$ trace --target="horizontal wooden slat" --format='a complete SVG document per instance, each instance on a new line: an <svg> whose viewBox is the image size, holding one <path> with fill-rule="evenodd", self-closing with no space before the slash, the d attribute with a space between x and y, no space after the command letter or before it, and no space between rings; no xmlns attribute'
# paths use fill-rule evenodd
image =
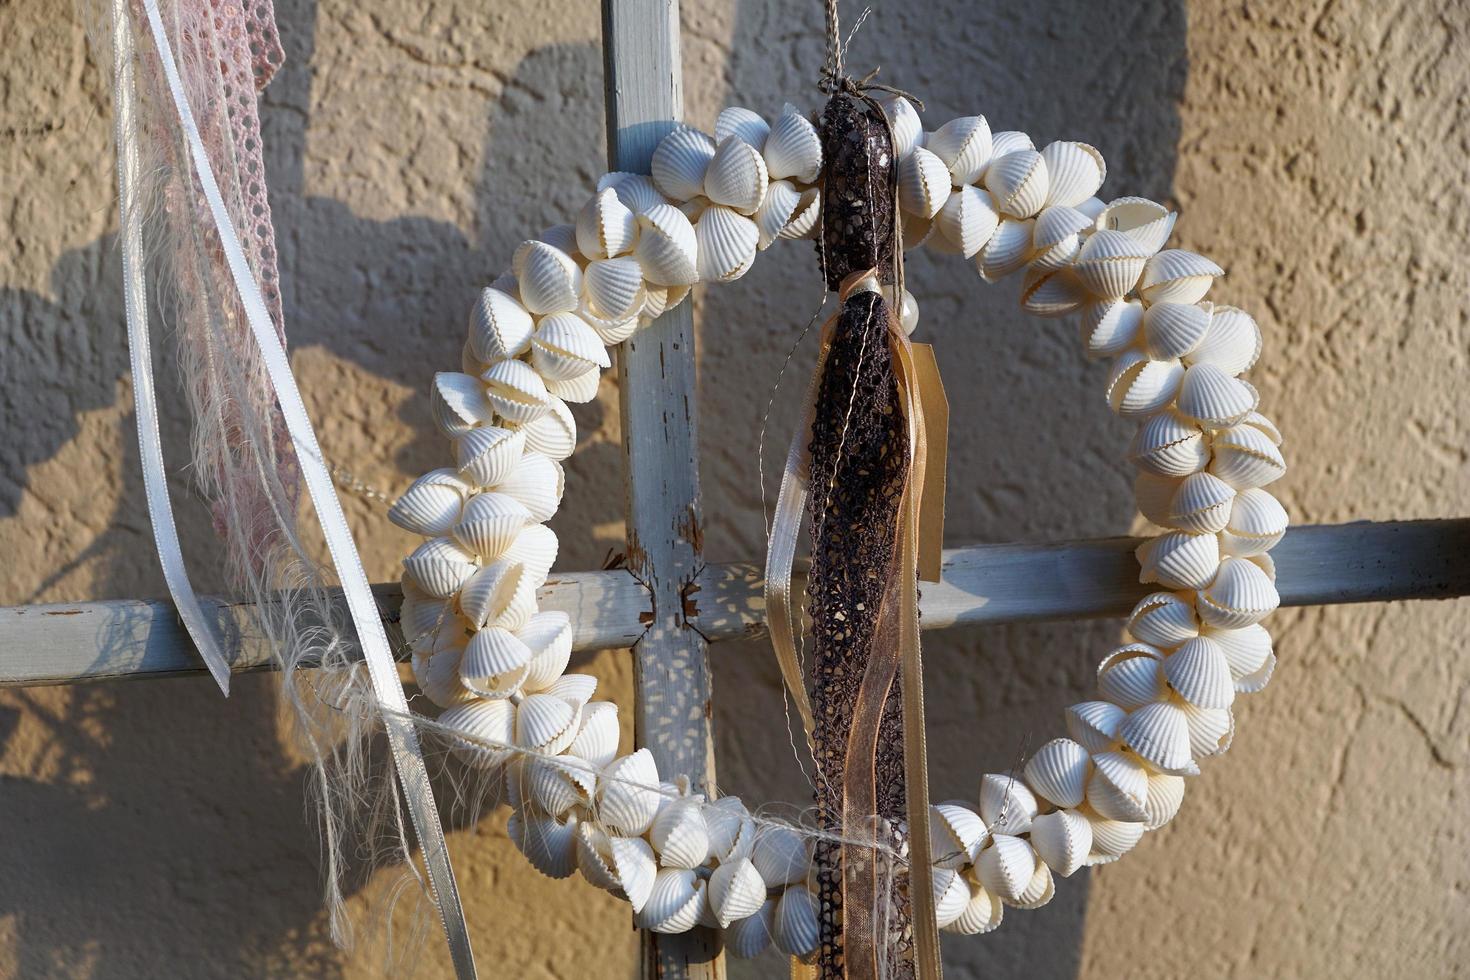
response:
<svg viewBox="0 0 1470 980"><path fill-rule="evenodd" d="M1137 584L1136 539L1118 538L1045 545L982 545L946 550L943 583L924 585L922 599L924 628L1122 615L1150 588ZM1470 519L1294 527L1274 552L1284 605L1306 605L1470 596ZM0 608L0 686L23 686L198 673L203 668L167 601L123 600ZM543 608L567 610L576 625L575 649L592 650L630 646L641 636L651 610L645 590L625 571L554 574L539 594ZM764 635L761 571L752 562L707 566L692 595L691 621L712 641ZM269 654L252 630L250 610L242 604L205 599L205 606L231 644L236 671L269 668ZM395 584L375 590L388 619L395 620L400 594Z"/></svg>

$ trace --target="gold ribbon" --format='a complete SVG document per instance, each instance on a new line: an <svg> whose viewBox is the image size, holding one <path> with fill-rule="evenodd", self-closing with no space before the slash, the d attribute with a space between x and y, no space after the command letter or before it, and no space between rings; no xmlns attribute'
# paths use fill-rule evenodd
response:
<svg viewBox="0 0 1470 980"><path fill-rule="evenodd" d="M876 779L874 760L883 707L895 677L902 676L907 812L910 836L910 884L918 975L923 980L938 980L942 976L932 888L927 767L917 581L939 581L942 544L948 409L932 348L909 343L890 307L887 332L898 376L901 404L908 430L910 469L901 500L899 518L899 560L884 595L875 636L853 714L844 766L842 855L844 957L850 977L878 977L882 951L873 941L879 924L872 920L881 906L877 896ZM809 488L810 464L808 450L818 388L841 305L873 271L848 276L839 292L839 311L823 325L819 358L803 403L803 419L790 445L768 543L765 590L768 629L786 687L795 704L813 753L814 716L794 644L796 611L791 594L792 567ZM806 965L792 959L792 978L810 976Z"/></svg>

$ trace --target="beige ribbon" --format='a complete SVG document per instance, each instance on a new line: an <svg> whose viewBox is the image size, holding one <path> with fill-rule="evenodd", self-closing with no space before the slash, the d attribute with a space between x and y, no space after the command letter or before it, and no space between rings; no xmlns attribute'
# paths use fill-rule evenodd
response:
<svg viewBox="0 0 1470 980"><path fill-rule="evenodd" d="M899 513L899 559L886 589L876 634L853 714L844 768L843 833L849 839L842 847L845 959L850 977L878 977L881 949L873 942L879 923L872 920L881 906L877 896L876 781L874 760L883 707L895 677L902 676L907 808L910 836L910 882L918 972L922 980L938 980L942 976L932 888L922 663L919 641L918 580L939 581L942 541L948 408L931 347L910 344L890 310L888 335L898 375L902 407L908 428L910 464ZM808 448L820 379L841 305L872 271L849 276L839 292L839 311L824 324L818 361L803 404L803 419L790 445L768 543L765 592L768 628L782 674L812 748L814 717L794 643L796 610L791 595L791 574L809 487L810 463ZM811 976L809 968L793 958L792 978Z"/></svg>

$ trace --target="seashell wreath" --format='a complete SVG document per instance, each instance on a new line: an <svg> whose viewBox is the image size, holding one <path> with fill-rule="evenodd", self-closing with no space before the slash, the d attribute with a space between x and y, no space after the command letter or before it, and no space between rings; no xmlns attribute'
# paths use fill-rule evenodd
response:
<svg viewBox="0 0 1470 980"><path fill-rule="evenodd" d="M817 230L823 158L815 126L789 105L773 123L742 107L721 112L713 136L682 126L661 141L648 175L607 173L578 217L517 248L512 270L482 291L471 318L461 371L434 376L432 417L455 446L456 465L423 475L391 508L393 522L428 539L404 561L402 621L415 677L466 764L505 779L512 839L539 871L559 879L575 872L631 902L638 926L666 934L716 926L735 956L754 956L772 943L787 955L811 958L819 936L807 840L793 828L757 821L736 796L705 800L682 777L664 780L646 749L620 756L616 705L594 699L595 678L567 673L574 626L563 612L537 611L536 595L556 557L557 538L545 525L563 497L562 461L576 445L568 404L593 399L611 346L685 299L693 283L738 280L773 241L810 237ZM895 140L904 244L971 258L987 283L1024 269L1021 306L1039 317L1080 313L1086 355L1114 358L1105 396L1112 411L1139 424L1129 452L1141 514L1165 530L1138 548L1142 581L1160 586L1132 610L1126 642L1099 664L1098 697L1066 710L1067 734L1040 747L1017 774L984 774L976 807L948 802L932 806L933 877L939 927L962 935L990 932L1008 906L1037 908L1052 898L1055 876L1115 860L1174 816L1199 762L1229 748L1235 695L1263 689L1275 665L1271 637L1258 622L1279 604L1269 552L1287 530L1287 512L1264 487L1284 474L1280 433L1257 409L1258 392L1241 377L1261 353L1261 332L1248 313L1203 301L1222 269L1201 254L1165 248L1176 214L1145 198L1098 199L1105 162L1089 144L1056 141L1038 151L1022 132L991 132L984 116L960 117L927 134L908 100L882 100ZM903 327L912 332L918 308L904 295Z"/></svg>

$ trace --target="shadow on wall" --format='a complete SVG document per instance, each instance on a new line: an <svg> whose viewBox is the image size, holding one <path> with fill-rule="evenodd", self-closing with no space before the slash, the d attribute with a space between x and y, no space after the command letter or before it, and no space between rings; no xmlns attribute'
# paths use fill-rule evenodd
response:
<svg viewBox="0 0 1470 980"><path fill-rule="evenodd" d="M20 691L0 695L0 747L36 759L41 778L5 780L0 822L33 846L0 849L0 917L15 915L20 976L156 974L161 932L192 976L339 975L341 968L324 935L313 828L300 817L305 771L282 757L271 679L250 677L223 703L206 680L77 688L60 701ZM373 375L422 392L429 365L457 364L462 322L477 285L492 277L526 232L568 219L602 166L601 52L593 45L549 46L527 57L505 85L487 121L475 236L431 218L364 219L336 200L304 194L317 9L313 0L279 4L288 63L266 94L263 121L292 347L319 346ZM882 80L927 98L929 123L980 109L997 129L1024 128L1041 140L1077 137L1097 143L1113 166L1107 189L1168 198L1185 73L1183 4L1071 3L1054 7L1010 0L977 10L962 0L880 8L853 42L849 65L882 64ZM1006 418L1006 426L962 424L952 439L950 540L1116 534L1133 516L1126 490L1105 497L1047 465L1078 446L1121 445L1127 434L1096 410L1105 368L1080 364L1071 330L1021 321L1012 284L984 292L964 262L917 259L909 269L927 337L941 348L956 420ZM110 237L61 257L53 271L53 300L18 291L1 297L8 375L31 383L0 386L6 430L29 426L32 436L0 446L0 517L15 513L29 468L54 456L79 432L85 413L114 404L125 365L117 256ZM785 246L794 261L759 263L747 281L705 299L702 363L745 363L747 370L702 373L706 531L713 561L758 556L762 544L760 499L751 472L766 397L751 398L749 377L773 378L817 299L816 274L800 243ZM978 630L926 644L931 676L963 679L931 686L935 798L973 797L978 773L1013 764L1031 716L1055 718L1084 685L1110 626ZM722 784L758 800L808 800L784 735L738 721L782 711L778 679L765 644L729 644L716 650ZM809 67L820 64L820 6L741 0L725 73L730 99L771 113L794 94L807 107L817 104ZM945 941L951 974L1075 976L1080 961L1086 877L1063 883L1055 903L1038 912L1014 914L994 937ZM78 562L94 565L97 595L159 594L130 420L122 437L126 493ZM621 519L621 495L594 492L577 474L606 472L616 447L598 443L570 460L567 504L555 523L570 531ZM402 409L413 435L394 460L404 475L439 466L443 450L421 397ZM566 536L562 567L596 567L602 548L583 533ZM770 425L778 455L793 423L796 382L785 385ZM166 445L185 446L188 425L179 398L164 406ZM184 540L210 541L204 509L185 508ZM31 745L17 745L20 713L38 719ZM1066 645L1042 672L1026 651ZM596 404L576 408L584 432L600 425ZM735 976L769 974L773 961L731 968ZM1036 406L1027 419L1011 425L1017 405ZM547 117L562 131L552 138L537 131ZM1079 515L1075 500L1097 501Z"/></svg>

